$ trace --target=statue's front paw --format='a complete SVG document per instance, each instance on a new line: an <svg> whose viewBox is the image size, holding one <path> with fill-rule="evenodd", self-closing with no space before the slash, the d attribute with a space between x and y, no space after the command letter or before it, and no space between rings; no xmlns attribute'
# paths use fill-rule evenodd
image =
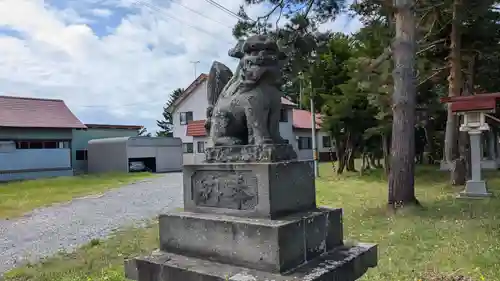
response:
<svg viewBox="0 0 500 281"><path fill-rule="evenodd" d="M278 144L288 144L288 140L281 137L278 138L274 141Z"/></svg>
<svg viewBox="0 0 500 281"><path fill-rule="evenodd" d="M204 124L204 127L206 131L209 131L211 127L211 123L209 119L207 119Z"/></svg>
<svg viewBox="0 0 500 281"><path fill-rule="evenodd" d="M270 144L274 143L272 139L270 138L255 138L255 144L257 145Z"/></svg>
<svg viewBox="0 0 500 281"><path fill-rule="evenodd" d="M208 118L212 117L213 111L213 106L209 106L206 110L206 114L207 118Z"/></svg>

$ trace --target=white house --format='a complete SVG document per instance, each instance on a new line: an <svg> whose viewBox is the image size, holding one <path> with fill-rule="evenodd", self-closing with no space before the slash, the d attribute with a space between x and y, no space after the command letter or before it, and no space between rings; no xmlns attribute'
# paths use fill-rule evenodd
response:
<svg viewBox="0 0 500 281"><path fill-rule="evenodd" d="M184 164L199 163L204 160L204 152L208 140L204 126L208 104L207 95L207 74L202 74L194 80L178 99L173 103L169 109L173 117L173 136L181 138L183 143L184 159ZM292 144L297 152L300 159L313 159L311 130L312 126L311 113L305 110L296 109L296 104L285 98L282 98L282 111L280 123L280 130L281 136ZM332 142L327 133L320 131L321 118L318 114L317 119L317 139L319 160L330 160L330 151L333 150Z"/></svg>

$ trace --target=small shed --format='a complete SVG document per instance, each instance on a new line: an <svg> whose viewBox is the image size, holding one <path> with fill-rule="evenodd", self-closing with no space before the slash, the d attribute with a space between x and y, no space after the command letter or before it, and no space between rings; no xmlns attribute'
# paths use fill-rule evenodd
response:
<svg viewBox="0 0 500 281"><path fill-rule="evenodd" d="M178 138L162 137L146 137L139 136L135 137L120 137L89 140L88 145L88 169L89 173L117 172L129 172L130 163L135 162L142 162L151 172L164 172L181 171L183 163L182 141Z"/></svg>

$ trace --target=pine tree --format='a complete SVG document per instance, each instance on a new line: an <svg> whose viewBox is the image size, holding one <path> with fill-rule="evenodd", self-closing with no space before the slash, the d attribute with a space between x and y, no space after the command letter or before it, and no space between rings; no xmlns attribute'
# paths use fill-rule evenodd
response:
<svg viewBox="0 0 500 281"><path fill-rule="evenodd" d="M173 118L172 114L169 110L169 107L181 96L185 89L179 88L175 90L174 90L163 108L163 114L162 112L163 119L159 120L157 120L157 125L161 130L157 131L156 136L172 136L173 122Z"/></svg>
<svg viewBox="0 0 500 281"><path fill-rule="evenodd" d="M145 127L144 127L140 129L139 129L137 134L139 135L137 136L145 136L150 137L152 136L150 132L149 133Z"/></svg>

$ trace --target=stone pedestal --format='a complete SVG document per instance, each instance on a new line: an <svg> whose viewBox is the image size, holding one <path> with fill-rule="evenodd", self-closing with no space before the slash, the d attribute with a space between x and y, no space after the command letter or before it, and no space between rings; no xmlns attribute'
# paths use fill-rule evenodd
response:
<svg viewBox="0 0 500 281"><path fill-rule="evenodd" d="M471 165L471 180L467 181L466 184L465 189L459 194L458 198L479 198L488 197L492 195L487 189L486 182L482 180L481 169L482 169L481 164L482 155L481 150L481 131L477 130L468 131L470 138Z"/></svg>
<svg viewBox="0 0 500 281"><path fill-rule="evenodd" d="M294 212L312 209L316 206L314 176L312 169L313 161L295 161L291 162L259 163L213 163L197 165L184 165L184 210L188 211L205 213L224 214L242 217L250 217L273 218Z"/></svg>
<svg viewBox="0 0 500 281"><path fill-rule="evenodd" d="M462 198L478 198L489 197L493 195L487 190L486 182L483 180L478 180L476 181L472 180L468 180L466 183L465 189L464 190L460 192L459 197Z"/></svg>
<svg viewBox="0 0 500 281"><path fill-rule="evenodd" d="M220 148L207 150L209 163L198 165L185 165L184 170L184 211L162 214L159 218L160 249L149 256L134 259L126 262L126 276L139 281L224 281L229 280L250 281L333 280L352 281L358 279L371 267L377 265L377 246L372 244L344 245L343 238L342 209L316 208L314 179L312 161L297 161L294 154L287 154L288 147L260 147ZM252 163L243 163L250 159Z"/></svg>

